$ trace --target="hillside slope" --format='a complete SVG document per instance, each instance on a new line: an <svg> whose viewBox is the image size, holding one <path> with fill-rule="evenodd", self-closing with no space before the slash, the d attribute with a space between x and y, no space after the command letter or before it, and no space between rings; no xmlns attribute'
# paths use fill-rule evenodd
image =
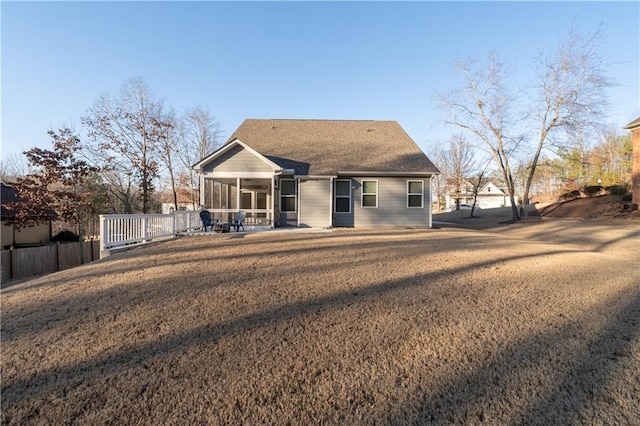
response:
<svg viewBox="0 0 640 426"><path fill-rule="evenodd" d="M561 201L550 204L543 207L539 210L540 215L546 217L584 219L601 219L605 220L613 218L640 218L640 211L637 210L625 209L623 205L614 201L612 195L604 195L599 197L587 198L580 198L568 201Z"/></svg>

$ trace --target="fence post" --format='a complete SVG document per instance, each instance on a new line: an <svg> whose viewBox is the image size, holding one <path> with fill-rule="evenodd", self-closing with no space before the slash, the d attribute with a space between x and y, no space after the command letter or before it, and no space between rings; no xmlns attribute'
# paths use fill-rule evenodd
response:
<svg viewBox="0 0 640 426"><path fill-rule="evenodd" d="M99 249L99 258L101 259L110 255L109 249L107 251L106 244L108 231L107 228L107 222L105 219L104 215L99 215L99 228L100 232Z"/></svg>
<svg viewBox="0 0 640 426"><path fill-rule="evenodd" d="M141 242L145 243L147 242L148 232L148 219L146 215L144 215L142 219L143 235L143 241Z"/></svg>
<svg viewBox="0 0 640 426"><path fill-rule="evenodd" d="M176 221L177 221L176 217L177 215L175 211L172 215L172 232L174 239L177 235L177 230Z"/></svg>
<svg viewBox="0 0 640 426"><path fill-rule="evenodd" d="M10 267L10 279L15 279L15 270L16 272L15 259L14 247L12 244L9 248L10 254L10 263L9 261Z"/></svg>

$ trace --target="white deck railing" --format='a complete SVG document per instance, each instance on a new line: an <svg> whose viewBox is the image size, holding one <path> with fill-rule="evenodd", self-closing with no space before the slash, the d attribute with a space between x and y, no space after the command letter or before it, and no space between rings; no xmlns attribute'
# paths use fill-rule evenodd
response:
<svg viewBox="0 0 640 426"><path fill-rule="evenodd" d="M109 255L109 250L126 246L141 244L160 238L175 237L178 233L201 228L202 226L198 211L185 211L179 210L172 214L139 214L117 215L100 215L100 258Z"/></svg>

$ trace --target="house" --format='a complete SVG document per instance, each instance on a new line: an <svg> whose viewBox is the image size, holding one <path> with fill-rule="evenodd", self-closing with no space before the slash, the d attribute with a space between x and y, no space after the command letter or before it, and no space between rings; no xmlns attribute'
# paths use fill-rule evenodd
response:
<svg viewBox="0 0 640 426"><path fill-rule="evenodd" d="M46 243L51 241L52 229L52 221L55 217L55 212L45 218L45 222L37 225L18 229L8 221L15 216L14 212L4 206L4 204L19 201L16 189L9 185L0 182L1 188L0 199L1 203L0 208L2 226L1 239L2 248L19 245L36 244Z"/></svg>
<svg viewBox="0 0 640 426"><path fill-rule="evenodd" d="M632 157L632 202L640 205L640 116L637 119L628 124L624 128L632 131L632 148L633 152Z"/></svg>
<svg viewBox="0 0 640 426"><path fill-rule="evenodd" d="M200 174L201 204L212 213L214 219L228 221L237 210L247 211L246 225L280 227L337 227L404 226L431 227L431 177L440 172L396 121L246 119L221 148L194 165L194 169Z"/></svg>
<svg viewBox="0 0 640 426"><path fill-rule="evenodd" d="M481 179L476 200L476 206L482 209L487 209L505 207L511 207L511 202L509 196L505 191L500 188L495 180L491 179ZM472 205L474 201L474 183L466 179L459 184L447 182L447 192L445 196L446 210L456 207L456 199L461 204L465 204ZM518 201L517 197L514 196L516 204Z"/></svg>

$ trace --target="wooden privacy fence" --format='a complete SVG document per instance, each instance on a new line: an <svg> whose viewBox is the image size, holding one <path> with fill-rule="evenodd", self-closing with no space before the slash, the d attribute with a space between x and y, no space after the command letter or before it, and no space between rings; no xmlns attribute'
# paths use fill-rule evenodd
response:
<svg viewBox="0 0 640 426"><path fill-rule="evenodd" d="M35 247L17 248L2 250L1 255L2 272L1 277L3 283L15 279L22 279L55 272L75 267L99 259L100 242L96 241L59 243Z"/></svg>
<svg viewBox="0 0 640 426"><path fill-rule="evenodd" d="M184 211L180 210L170 214L138 214L116 215L100 215L100 257L107 257L111 250L149 242L155 239L175 237L178 233L201 228L202 226L198 211Z"/></svg>

